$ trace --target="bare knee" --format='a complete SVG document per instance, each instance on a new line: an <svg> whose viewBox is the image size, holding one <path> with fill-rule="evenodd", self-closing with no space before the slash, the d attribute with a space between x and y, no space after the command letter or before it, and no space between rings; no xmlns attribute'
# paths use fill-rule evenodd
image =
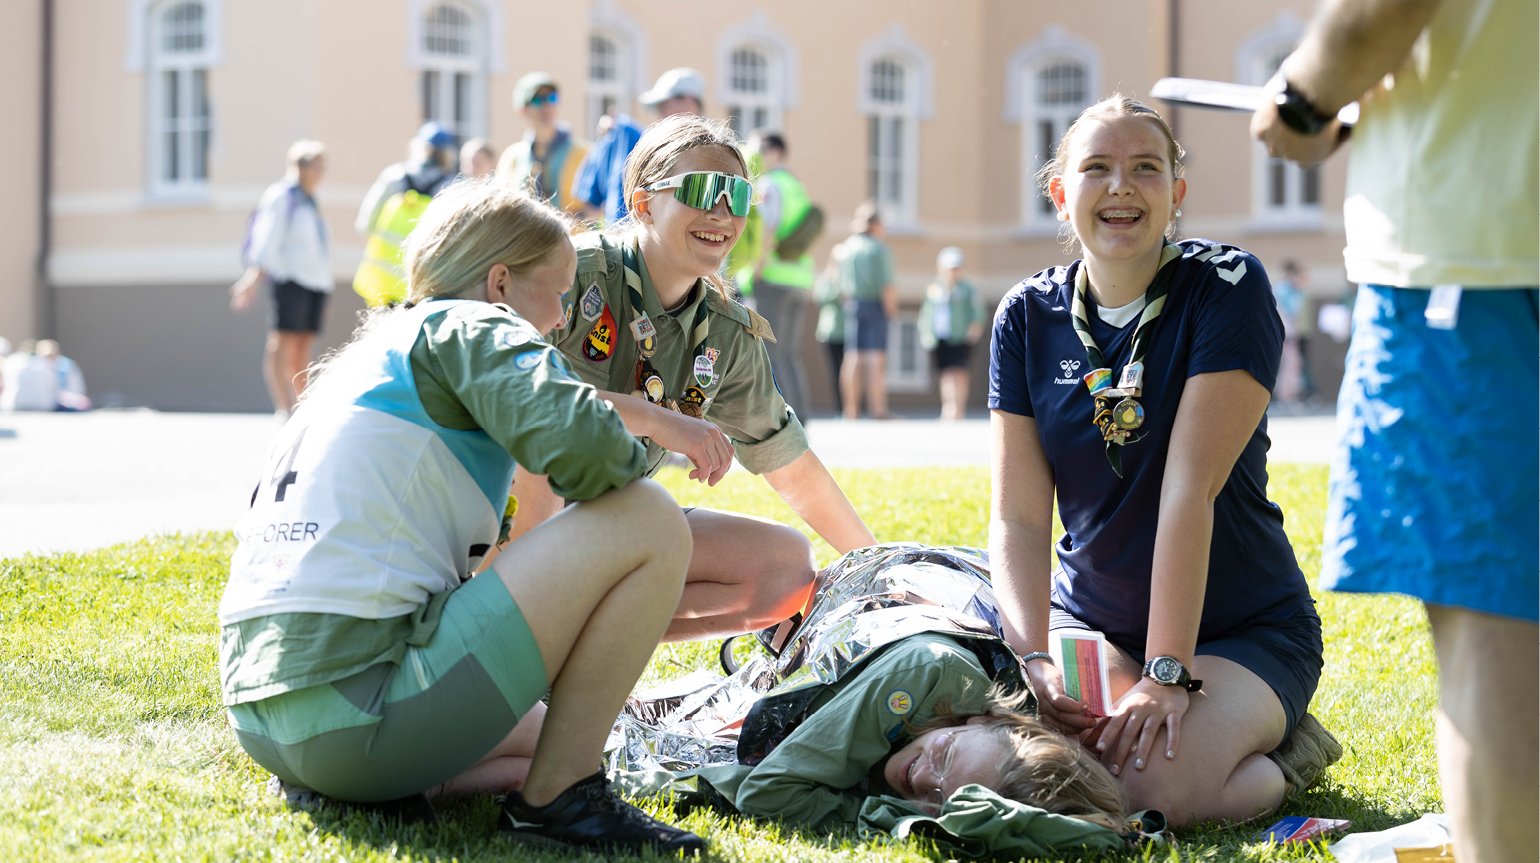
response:
<svg viewBox="0 0 1540 863"><path fill-rule="evenodd" d="M756 549L744 581L755 598L749 604L748 629L761 629L785 619L800 610L812 585L816 573L813 564L811 544L801 532L783 525L767 526L763 544Z"/></svg>
<svg viewBox="0 0 1540 863"><path fill-rule="evenodd" d="M619 523L615 526L625 533L630 533L633 542L644 544L648 547L667 551L679 556L681 577L692 550L691 531L683 511L669 493L659 483L643 477L600 497L606 507L614 510Z"/></svg>

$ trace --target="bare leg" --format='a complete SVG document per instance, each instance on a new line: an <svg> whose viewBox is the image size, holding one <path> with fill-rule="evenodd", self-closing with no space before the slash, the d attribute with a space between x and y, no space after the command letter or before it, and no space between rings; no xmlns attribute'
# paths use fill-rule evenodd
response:
<svg viewBox="0 0 1540 863"><path fill-rule="evenodd" d="M500 743L483 759L442 785L430 790L430 796L453 796L487 792L497 793L522 788L530 768L546 713L546 706L538 701Z"/></svg>
<svg viewBox="0 0 1540 863"><path fill-rule="evenodd" d="M888 418L890 414L888 405L885 376L886 358L885 351L861 351L865 359L867 374L866 385L869 391L868 398L872 414L876 418Z"/></svg>
<svg viewBox="0 0 1540 863"><path fill-rule="evenodd" d="M288 379L295 397L296 404L308 385L308 369L311 362L315 335L311 332L298 332L289 334L288 345L289 354L287 370L289 375Z"/></svg>
<svg viewBox="0 0 1540 863"><path fill-rule="evenodd" d="M844 354L840 371L841 388L843 395L843 412L846 419L856 419L860 416L862 401L861 367L863 352L848 348Z"/></svg>
<svg viewBox="0 0 1540 863"><path fill-rule="evenodd" d="M1236 663L1214 656L1199 656L1194 659L1193 676L1205 681L1205 691L1192 694L1188 711L1181 721L1178 753L1173 761L1164 758L1166 733L1162 729L1156 736L1151 758L1142 770L1130 766L1119 775L1133 809L1156 808L1164 812L1174 827L1215 820L1245 821L1275 810L1282 802L1286 787L1281 769L1265 755L1282 740L1285 724L1283 708L1275 693L1256 675ZM1118 698L1139 679L1140 666L1114 646L1110 686Z"/></svg>
<svg viewBox="0 0 1540 863"><path fill-rule="evenodd" d="M948 420L960 420L964 416L968 389L967 370L959 368L950 368L941 372L940 381L942 400L942 418Z"/></svg>
<svg viewBox="0 0 1540 863"><path fill-rule="evenodd" d="M1464 863L1528 859L1540 846L1536 815L1540 802L1537 792L1537 738L1534 732L1540 674L1537 670L1537 625L1531 622L1449 606L1427 605L1439 670L1440 700L1436 726L1436 741L1443 800L1450 817L1456 858Z"/></svg>
<svg viewBox="0 0 1540 863"><path fill-rule="evenodd" d="M775 522L742 515L697 508L688 514L694 546L682 599L667 632L666 641L689 640L754 631L784 620L802 608L812 588L814 572L810 542L797 530Z"/></svg>
<svg viewBox="0 0 1540 863"><path fill-rule="evenodd" d="M552 685L549 711L542 725L522 792L528 803L540 807L599 767L603 742L677 606L692 544L684 515L665 490L650 480L640 480L598 498L566 509L506 548L487 576L501 577L529 624ZM516 741L504 740L508 753L517 750ZM488 758L502 758L501 745Z"/></svg>
<svg viewBox="0 0 1540 863"><path fill-rule="evenodd" d="M288 383L284 372L285 368L283 333L276 331L270 331L265 342L262 370L264 380L275 409L285 413L292 412L294 405L292 386Z"/></svg>
<svg viewBox="0 0 1540 863"><path fill-rule="evenodd" d="M314 338L314 333L292 331L270 331L266 342L263 368L265 381L276 409L288 413L292 412L305 386L305 371L309 364Z"/></svg>

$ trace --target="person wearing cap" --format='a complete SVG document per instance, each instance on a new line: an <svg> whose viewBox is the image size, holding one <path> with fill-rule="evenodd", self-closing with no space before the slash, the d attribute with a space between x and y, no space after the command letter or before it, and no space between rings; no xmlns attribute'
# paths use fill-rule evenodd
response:
<svg viewBox="0 0 1540 863"><path fill-rule="evenodd" d="M579 169L573 194L582 199L591 216L613 224L624 218L628 211L624 190L624 170L626 158L642 136L642 128L634 119L623 113L613 118L608 129L593 147ZM640 95L639 101L656 112L658 120L680 113L703 114L705 82L701 72L689 67L676 67L661 74L652 88Z"/></svg>
<svg viewBox="0 0 1540 863"><path fill-rule="evenodd" d="M390 196L410 187L430 197L455 178L458 158L458 139L454 131L441 123L430 121L421 126L408 145L408 158L404 161L390 165L381 172L363 200L354 224L359 233L368 234L374 227L382 206Z"/></svg>
<svg viewBox="0 0 1540 863"><path fill-rule="evenodd" d="M353 289L372 307L396 304L405 299L406 289L402 249L406 238L429 200L457 177L459 153L457 137L451 128L430 120L422 126L410 142L408 160L389 166L381 172L363 200L355 222L356 229L367 237L364 256L353 278Z"/></svg>
<svg viewBox="0 0 1540 863"><path fill-rule="evenodd" d="M942 403L941 420L963 419L967 401L971 347L983 334L986 316L980 295L969 281L963 278L964 255L960 247L948 246L937 255L937 279L928 288L918 316L918 335L922 347L931 354L938 381Z"/></svg>
<svg viewBox="0 0 1540 863"><path fill-rule="evenodd" d="M530 126L523 139L511 145L503 153L497 165L497 178L510 182L558 208L568 212L582 213L585 205L572 193L579 169L589 150L588 142L573 136L568 125L557 120L559 89L554 79L544 71L533 71L522 76L514 86L513 103Z"/></svg>

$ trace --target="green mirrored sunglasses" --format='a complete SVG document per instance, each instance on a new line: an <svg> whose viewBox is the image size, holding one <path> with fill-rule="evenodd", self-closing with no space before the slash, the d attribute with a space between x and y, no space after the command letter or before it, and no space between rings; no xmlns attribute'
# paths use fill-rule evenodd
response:
<svg viewBox="0 0 1540 863"><path fill-rule="evenodd" d="M688 172L663 179L646 186L643 190L653 192L673 189L675 198L686 205L697 209L711 211L721 197L726 197L729 211L734 216L746 216L750 210L753 194L753 185L746 179L739 176L717 172Z"/></svg>

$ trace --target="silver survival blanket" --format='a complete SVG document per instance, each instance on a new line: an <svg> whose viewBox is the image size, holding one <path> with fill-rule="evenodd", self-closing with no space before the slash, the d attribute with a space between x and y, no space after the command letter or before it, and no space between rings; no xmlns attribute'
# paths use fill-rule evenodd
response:
<svg viewBox="0 0 1540 863"><path fill-rule="evenodd" d="M803 720L819 692L853 672L888 645L920 633L946 634L974 653L989 676L1011 690L1025 687L1016 657L1000 637L1000 621L990 581L986 553L978 549L900 544L878 545L850 552L818 575L813 602L804 616L755 635L770 655L751 660L727 677L703 670L632 696L605 746L608 772L650 770L677 772L718 764L756 764Z"/></svg>

